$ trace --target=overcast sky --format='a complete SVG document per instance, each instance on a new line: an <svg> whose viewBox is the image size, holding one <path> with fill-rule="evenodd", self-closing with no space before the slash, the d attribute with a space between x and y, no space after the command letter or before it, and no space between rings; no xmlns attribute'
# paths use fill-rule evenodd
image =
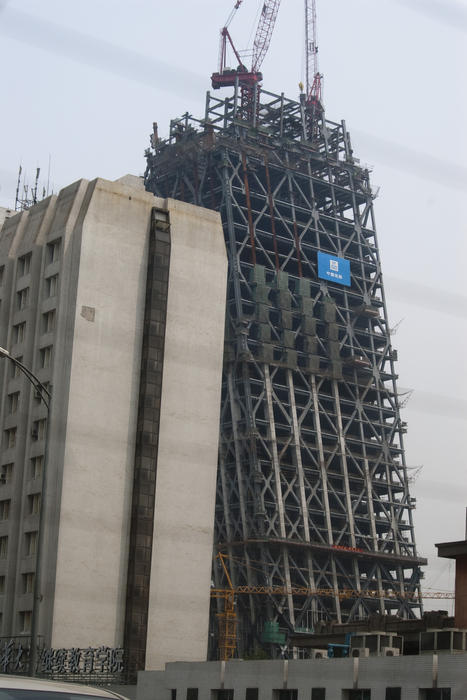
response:
<svg viewBox="0 0 467 700"><path fill-rule="evenodd" d="M344 118L352 137L355 154L373 169L373 189L380 188L375 207L391 326L398 327L392 340L399 353L399 381L408 399L403 416L410 426L406 438L407 461L413 476L412 495L418 498L415 520L418 552L431 560L425 576L425 589L448 590L453 588L453 564L436 558L434 543L464 538L467 493L465 437L467 433L467 374L465 361L467 333L467 294L465 278L467 255L465 207L467 182L467 91L464 72L467 65L467 0L317 0L319 56L327 118L338 121ZM187 112L202 117L210 73L217 68L219 31L233 6L234 0L79 0L0 0L0 63L2 100L0 142L0 205L13 207L18 167L21 163L31 183L36 166L41 167L45 186L50 156L50 185L55 191L82 177L114 179L128 172L142 175L145 167L144 154L153 120L158 122L160 136L167 136L170 119ZM303 75L303 0L282 0L275 32L263 68L265 89L296 98ZM244 0L230 28L238 48L247 47L262 0ZM426 608L453 609L448 601L426 601Z"/></svg>

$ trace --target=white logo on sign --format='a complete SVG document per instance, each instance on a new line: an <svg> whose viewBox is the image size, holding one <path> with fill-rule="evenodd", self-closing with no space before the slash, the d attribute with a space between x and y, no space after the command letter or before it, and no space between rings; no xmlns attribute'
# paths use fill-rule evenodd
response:
<svg viewBox="0 0 467 700"><path fill-rule="evenodd" d="M339 269L339 264L337 260L330 260L330 269L334 271L338 271Z"/></svg>

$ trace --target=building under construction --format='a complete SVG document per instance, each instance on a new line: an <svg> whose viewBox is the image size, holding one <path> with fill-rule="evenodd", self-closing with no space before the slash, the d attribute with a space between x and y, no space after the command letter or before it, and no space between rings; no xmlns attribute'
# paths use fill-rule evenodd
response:
<svg viewBox="0 0 467 700"><path fill-rule="evenodd" d="M204 120L187 115L171 122L169 139L161 141L155 132L147 155L146 188L154 193L221 211L229 262L216 518L215 551L222 551L236 596L239 650L244 652L258 644L282 640L276 626L291 631L314 628L320 619L349 622L376 612L410 618L420 614L420 565L426 562L417 555L412 518L414 502L409 493L395 369L396 351L392 348L375 225L369 173L354 156L346 124L327 121L322 110L313 114L304 94L298 102L256 88L248 101L237 85L233 95L221 100L208 93ZM221 567L214 565L216 587L229 587Z"/></svg>

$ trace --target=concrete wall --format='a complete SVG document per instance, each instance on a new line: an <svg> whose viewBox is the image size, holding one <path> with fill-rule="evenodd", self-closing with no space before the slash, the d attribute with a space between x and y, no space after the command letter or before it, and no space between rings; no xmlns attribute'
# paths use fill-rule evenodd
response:
<svg viewBox="0 0 467 700"><path fill-rule="evenodd" d="M385 700L387 688L401 688L401 700L421 700L420 689L439 688L451 688L451 700L464 700L467 696L467 675L466 654L452 655L384 657L352 659L328 659L291 661L246 661L212 662L201 664L179 663L168 664L164 672L143 672L138 675L137 700L173 700L172 690L176 690L176 700L185 700L187 688L199 688L198 700L214 700L213 690L234 690L233 700L245 700L246 688L258 688L258 700L278 700L278 690L297 690L299 700L310 700L312 688L326 688L326 700L346 700L346 691L353 689L370 689L372 700Z"/></svg>
<svg viewBox="0 0 467 700"><path fill-rule="evenodd" d="M69 310L73 315L74 325L66 427L62 438L65 444L57 558L52 640L52 647L121 646L123 635L130 509L134 453L143 313L144 309L148 234L152 207L158 203L153 196L125 184L96 180L92 184L81 214L80 255L75 268L79 269L75 307Z"/></svg>
<svg viewBox="0 0 467 700"><path fill-rule="evenodd" d="M9 209L4 207L0 207L0 230L2 226L4 221L15 213L14 210Z"/></svg>
<svg viewBox="0 0 467 700"><path fill-rule="evenodd" d="M205 660L207 654L209 601L214 515L224 328L227 261L219 214L169 199L166 204L170 215L171 247L157 473L154 532L147 641L146 669L163 669L166 662L176 660Z"/></svg>

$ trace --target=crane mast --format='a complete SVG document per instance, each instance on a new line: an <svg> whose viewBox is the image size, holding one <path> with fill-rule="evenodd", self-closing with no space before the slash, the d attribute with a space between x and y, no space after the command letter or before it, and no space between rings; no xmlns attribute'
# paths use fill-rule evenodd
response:
<svg viewBox="0 0 467 700"><path fill-rule="evenodd" d="M317 25L316 8L316 0L305 0L305 33L306 55L306 92L308 100L313 96L317 99L321 100L321 75L319 71L317 35L316 29Z"/></svg>
<svg viewBox="0 0 467 700"><path fill-rule="evenodd" d="M316 0L304 0L305 14L305 49L306 81L306 99L308 130L308 135L311 140L319 136L318 120L322 117L324 110L322 102L322 75L319 71L317 36L317 29Z"/></svg>

